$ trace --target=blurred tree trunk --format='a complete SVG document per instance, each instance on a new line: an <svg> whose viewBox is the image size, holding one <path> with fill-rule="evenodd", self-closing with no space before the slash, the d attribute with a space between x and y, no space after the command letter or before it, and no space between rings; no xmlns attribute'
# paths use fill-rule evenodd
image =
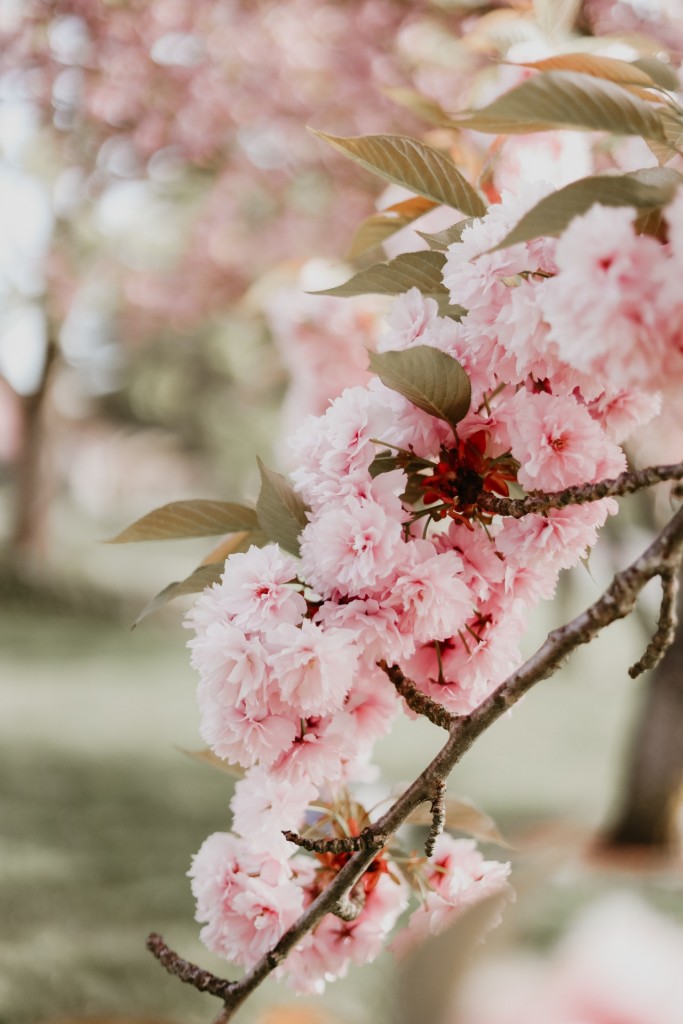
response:
<svg viewBox="0 0 683 1024"><path fill-rule="evenodd" d="M604 843L608 847L642 846L666 852L679 848L680 842L676 814L683 792L683 629L679 627L673 644L658 667L648 679L626 767L624 785L614 823L608 828ZM679 616L683 609L679 600Z"/></svg>
<svg viewBox="0 0 683 1024"><path fill-rule="evenodd" d="M14 515L9 556L11 569L19 578L34 574L43 563L46 553L50 482L46 454L46 416L58 348L55 338L51 335L48 339L42 374L37 391L22 398L22 438L16 473Z"/></svg>

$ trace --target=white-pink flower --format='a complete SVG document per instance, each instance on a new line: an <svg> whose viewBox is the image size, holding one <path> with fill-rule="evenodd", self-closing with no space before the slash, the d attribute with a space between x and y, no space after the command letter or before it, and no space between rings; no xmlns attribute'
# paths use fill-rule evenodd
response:
<svg viewBox="0 0 683 1024"><path fill-rule="evenodd" d="M305 777L296 780L283 778L270 772L259 764L249 770L242 779L237 781L231 804L234 831L248 840L252 846L272 850L283 846L285 853L291 853L291 849L282 835L284 829L299 831L307 807L317 797L318 789Z"/></svg>
<svg viewBox="0 0 683 1024"><path fill-rule="evenodd" d="M273 763L291 744L297 735L298 717L295 713L286 712L272 699L269 707L250 710L244 701L234 705L227 701L217 700L200 687L198 696L201 715L200 734L216 754L232 763L237 763L247 768L259 761L266 765Z"/></svg>
<svg viewBox="0 0 683 1024"><path fill-rule="evenodd" d="M396 578L392 580L385 598L387 604L396 608L399 614L400 628L403 633L412 637L417 644L433 640L443 640L457 632L472 614L472 596L465 583L462 561L453 550L438 554L431 542L418 540L405 545L406 555L403 564L398 567Z"/></svg>
<svg viewBox="0 0 683 1024"><path fill-rule="evenodd" d="M614 460L614 467L625 468L625 457L607 437L585 407L570 396L555 396L542 392L537 394L521 389L508 406L508 430L513 455L520 463L518 478L520 483L527 488L554 491L570 486L594 481L598 476L598 467L607 457Z"/></svg>
<svg viewBox="0 0 683 1024"><path fill-rule="evenodd" d="M642 386L657 389L663 383L667 353L667 321L671 311L662 300L662 265L665 258L660 242L646 235L636 235L633 229L634 211L627 208L605 207L596 204L585 214L574 219L557 243L556 258L559 272L539 290L539 302L562 359L580 371L595 375L603 387L625 388Z"/></svg>
<svg viewBox="0 0 683 1024"><path fill-rule="evenodd" d="M277 690L284 704L303 717L326 715L340 709L352 684L358 654L353 644L353 633L347 630L330 628L324 629L308 620L298 627L283 623L267 635L267 644L270 654L269 661Z"/></svg>
<svg viewBox="0 0 683 1024"><path fill-rule="evenodd" d="M367 894L363 911L355 921L345 922L332 915L327 915L288 960L287 968L290 984L299 992L322 992L326 981L344 977L352 964L359 965L372 962L382 950L389 934L407 903L407 888L405 883L383 873L375 886Z"/></svg>
<svg viewBox="0 0 683 1024"><path fill-rule="evenodd" d="M200 672L200 702L210 699L219 703L236 704L242 701L251 709L266 706L271 685L267 661L267 654L261 637L256 634L245 634L243 630L228 623L214 622L187 643L192 652L191 665Z"/></svg>
<svg viewBox="0 0 683 1024"><path fill-rule="evenodd" d="M306 612L306 603L302 595L290 585L297 575L297 563L293 558L282 551L278 545L270 544L263 548L252 546L244 553L235 553L228 559L220 582L205 590L187 617L187 623L199 634L212 622L229 623L247 631L263 630L282 622L299 623Z"/></svg>
<svg viewBox="0 0 683 1024"><path fill-rule="evenodd" d="M380 352L405 349L415 344L430 343L432 334L436 333L439 316L438 304L434 299L422 295L418 288L413 287L396 298L386 319L388 331L382 336L377 347Z"/></svg>
<svg viewBox="0 0 683 1024"><path fill-rule="evenodd" d="M602 499L601 501L558 509L552 509L545 515L528 515L519 520L506 520L496 538L496 544L500 552L521 561L526 558L535 563L553 563L558 570L570 568L578 563L595 543L598 529L603 525L608 515L613 514L618 510L614 499Z"/></svg>
<svg viewBox="0 0 683 1024"><path fill-rule="evenodd" d="M192 890L197 902L196 919L206 924L201 933L202 940L212 951L230 961L250 967L277 942L286 929L292 925L302 911L304 902L304 888L295 880L294 863L265 851L252 848L247 841L229 833L215 833L207 838L193 860L189 874L192 879Z"/></svg>
<svg viewBox="0 0 683 1024"><path fill-rule="evenodd" d="M375 594L392 575L403 545L401 519L399 513L391 517L380 502L348 497L342 506L321 512L306 526L301 536L301 561L304 577L323 598L337 595L364 597Z"/></svg>
<svg viewBox="0 0 683 1024"><path fill-rule="evenodd" d="M403 955L430 935L438 934L454 922L462 912L479 901L496 896L511 899L513 894L508 882L511 867L510 862L486 861L473 840L453 838L444 832L438 839L434 853L426 867L426 879L430 889L420 907L412 914L407 926L397 936L392 945L393 951L399 956ZM492 915L489 928L498 923L500 913L499 906Z"/></svg>
<svg viewBox="0 0 683 1024"><path fill-rule="evenodd" d="M357 739L348 731L348 721L341 711L338 715L321 718L312 717L301 721L294 737L270 768L272 772L287 780L307 779L316 786L338 782L346 774L346 765L354 760L358 751Z"/></svg>

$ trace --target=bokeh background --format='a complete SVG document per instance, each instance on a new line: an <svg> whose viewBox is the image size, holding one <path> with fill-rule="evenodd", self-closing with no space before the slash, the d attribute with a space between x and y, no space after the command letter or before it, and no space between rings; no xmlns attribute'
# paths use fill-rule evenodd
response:
<svg viewBox="0 0 683 1024"><path fill-rule="evenodd" d="M375 210L406 197L338 157L305 127L341 134L398 131L445 146L491 197L534 167L561 183L596 169L631 169L654 161L640 143L559 132L545 149L533 138L491 150L483 137L454 138L433 123L435 111L481 103L515 82L516 71L498 63L582 46L624 57L660 55L678 69L683 49L682 0L478 1L334 0L1 0L0 5L0 695L0 1023L68 1020L198 1022L212 1019L213 1002L165 975L144 950L145 935L155 929L184 954L220 972L222 967L200 946L185 871L206 834L227 828L232 779L186 754L201 747L180 600L129 630L145 603L169 582L186 576L208 552L201 541L115 546L101 543L151 507L184 497L254 498L256 454L286 469L285 435L308 411L319 412L343 386L365 380L366 350L382 330L384 298L330 299L304 294L335 283L379 254L356 252L354 229ZM486 848L515 860L519 902L464 976L462 1004L445 1013L451 1024L520 1024L529 992L549 977L581 988L605 947L620 951L585 998L581 1024L682 1024L681 1007L640 992L615 1011L608 1000L647 973L662 994L683 961L683 894L676 811L683 781L683 657L676 647L655 679L631 682L626 674L652 630L657 595L646 593L638 615L612 629L487 734L456 771L448 788L493 816L514 849ZM423 978L418 968L399 974L387 955L294 1009L286 990L266 985L242 1012L244 1022L333 1021L381 1024L403 1020ZM668 508L663 496L625 500L620 524L529 626L528 651L554 626L597 596L615 568L637 552ZM390 784L413 778L440 741L428 724L404 722L380 748L380 760ZM633 458L681 459L683 434L674 419L639 441ZM449 978L461 970L467 941L457 934L433 953ZM378 258L421 245L414 232L394 235ZM494 990L521 1016L506 1017L481 994ZM434 231L450 222L437 209L416 225ZM643 947L658 950L656 974L643 962Z"/></svg>

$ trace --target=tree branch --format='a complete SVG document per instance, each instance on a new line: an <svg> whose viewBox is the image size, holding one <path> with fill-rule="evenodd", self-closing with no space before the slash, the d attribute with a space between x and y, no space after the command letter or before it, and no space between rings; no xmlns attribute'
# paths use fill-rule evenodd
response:
<svg viewBox="0 0 683 1024"><path fill-rule="evenodd" d="M386 812L370 827L375 835L389 838L421 803L434 800L437 790L475 740L537 683L553 674L568 655L580 646L589 642L609 624L628 615L634 608L640 590L655 576L674 571L680 560L683 547L683 509L680 509L645 552L627 568L616 575L605 592L595 603L564 626L552 631L538 650L502 683L470 714L453 719L447 741L432 761ZM221 995L225 1005L215 1024L227 1024L241 1005L325 914L336 911L375 857L376 847L356 852L269 953L264 956L238 981L231 984L215 978L195 967L172 969L169 964L187 964L169 950L158 936L149 937L150 948L170 971L193 985L192 971L197 971L202 983L195 986ZM673 478L670 466L650 470L650 483ZM610 489L615 482L605 481L606 490L600 496L628 491ZM165 950L166 962L156 950ZM675 467L677 473L683 475L683 467Z"/></svg>
<svg viewBox="0 0 683 1024"><path fill-rule="evenodd" d="M201 991L206 991L225 1000L235 983L218 977L190 962L182 958L168 947L160 935L152 932L148 937L146 943L148 949L168 972Z"/></svg>
<svg viewBox="0 0 683 1024"><path fill-rule="evenodd" d="M337 854L345 852L351 853L366 849L372 849L376 851L382 848L388 837L379 835L370 827L363 829L359 835L344 837L322 838L317 839L304 837L290 830L284 830L282 833L287 840L309 852L324 854L326 853Z"/></svg>
<svg viewBox="0 0 683 1024"><path fill-rule="evenodd" d="M357 893L347 893L340 897L332 911L335 916L348 923L356 920L360 917L365 905L365 892L362 886Z"/></svg>
<svg viewBox="0 0 683 1024"><path fill-rule="evenodd" d="M533 493L521 499L507 498L483 491L477 500L478 507L489 513L518 519L530 514L538 514L553 509L560 509L568 506L596 501L608 497L624 496L666 481L683 481L683 463L651 467L637 471L626 471L617 477L590 484L569 487L559 492L545 493Z"/></svg>
<svg viewBox="0 0 683 1024"><path fill-rule="evenodd" d="M432 823L425 844L425 854L428 858L433 855L437 839L443 831L446 819L445 795L446 789L446 783L441 779L436 779L434 786L434 795L431 802L430 811L432 815Z"/></svg>
<svg viewBox="0 0 683 1024"><path fill-rule="evenodd" d="M646 671L656 667L674 641L677 624L677 597L679 586L679 577L677 567L667 567L660 574L662 589L662 596L659 619L656 631L642 656L628 671L630 678L636 678Z"/></svg>
<svg viewBox="0 0 683 1024"><path fill-rule="evenodd" d="M385 673L407 705L412 711L427 718L433 724L450 731L454 717L446 709L420 690L412 680L408 679L397 665L389 666L385 660L380 660L377 664Z"/></svg>

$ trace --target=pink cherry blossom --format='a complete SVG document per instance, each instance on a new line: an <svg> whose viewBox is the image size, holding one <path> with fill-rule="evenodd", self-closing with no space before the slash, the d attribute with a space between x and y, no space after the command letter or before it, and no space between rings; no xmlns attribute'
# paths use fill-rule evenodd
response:
<svg viewBox="0 0 683 1024"><path fill-rule="evenodd" d="M554 563L558 569L570 568L586 555L589 548L596 544L597 530L603 525L607 515L616 513L617 507L613 499L603 500L580 506L569 506L563 509L551 509L545 516L529 515L520 520L506 521L496 538L497 547L504 554L516 555L518 559L528 558L535 562Z"/></svg>
<svg viewBox="0 0 683 1024"><path fill-rule="evenodd" d="M266 653L262 640L258 635L248 634L230 623L213 622L188 643L192 651L191 664L200 672L202 701L207 700L229 704L243 703L253 710L264 706L268 699L268 692L273 689Z"/></svg>
<svg viewBox="0 0 683 1024"><path fill-rule="evenodd" d="M307 807L316 798L318 790L308 779L303 777L297 780L285 779L269 772L260 764L249 769L245 776L236 783L231 805L234 831L248 840L252 847L273 850L284 845L285 854L292 852L282 834L283 829L299 830Z"/></svg>
<svg viewBox="0 0 683 1024"><path fill-rule="evenodd" d="M243 701L235 705L228 701L216 699L200 687L198 694L201 715L200 730L202 737L219 757L248 768L258 761L266 765L272 764L293 742L297 734L298 716L290 712L270 710L275 702L271 699L267 706L251 711Z"/></svg>
<svg viewBox="0 0 683 1024"><path fill-rule="evenodd" d="M658 392L653 394L640 390L629 389L613 393L604 393L588 405L590 413L601 425L610 439L620 443L634 433L636 428L647 424L660 413L662 406L662 395Z"/></svg>
<svg viewBox="0 0 683 1024"><path fill-rule="evenodd" d="M439 314L437 302L432 298L423 296L418 288L413 287L396 298L386 319L388 330L382 337L377 347L378 351L399 350L405 349L414 344L431 343L432 337L438 330Z"/></svg>
<svg viewBox="0 0 683 1024"><path fill-rule="evenodd" d="M207 922L201 932L202 941L214 952L228 960L249 967L274 945L286 929L292 925L303 909L303 888L293 880L292 864L266 853L258 853L242 839L225 833L215 833L207 839L194 859L190 871L193 893L197 901L197 920Z"/></svg>
<svg viewBox="0 0 683 1024"><path fill-rule="evenodd" d="M297 782L303 778L317 786L336 783L346 775L348 763L353 761L357 752L356 738L349 733L344 715L341 711L338 715L321 718L311 717L300 721L298 728L275 762L269 765L271 772L284 779Z"/></svg>
<svg viewBox="0 0 683 1024"><path fill-rule="evenodd" d="M399 567L385 598L386 603L397 608L400 618L400 631L413 637L416 643L446 639L464 625L472 610L472 597L464 581L462 561L454 551L448 551L438 554L431 542L418 540L406 546L406 560Z"/></svg>
<svg viewBox="0 0 683 1024"><path fill-rule="evenodd" d="M553 491L569 486L590 482L603 474L597 472L600 459L612 456L615 461L609 465L619 472L626 468L624 456L607 437L585 407L569 396L554 396L546 393L532 394L521 390L509 404L508 432L513 456L520 462L519 481L526 488Z"/></svg>
<svg viewBox="0 0 683 1024"><path fill-rule="evenodd" d="M353 922L345 922L328 914L295 951L288 964L289 982L299 992L323 992L325 982L344 977L352 964L359 965L372 962L382 950L389 934L407 903L407 886L398 879L383 873L376 884L367 894L362 914Z"/></svg>
<svg viewBox="0 0 683 1024"><path fill-rule="evenodd" d="M303 717L325 715L340 709L353 681L357 652L352 643L353 633L342 629L324 629L306 620L299 628L287 623L282 624L268 634L267 645L270 652L269 660L280 696L284 704Z"/></svg>
<svg viewBox="0 0 683 1024"><path fill-rule="evenodd" d="M233 554L228 561L219 583L204 591L187 618L187 623L199 633L212 622L227 622L246 630L262 630L282 622L299 623L307 609L303 596L289 585L297 576L297 564L291 556L287 555L274 543L262 548L251 546L247 552Z"/></svg>
<svg viewBox="0 0 683 1024"><path fill-rule="evenodd" d="M326 597L337 595L365 597L376 593L392 575L403 544L400 517L390 517L383 506L376 501L362 500L348 497L341 507L321 512L304 530L301 536L301 562L304 575L317 592Z"/></svg>
<svg viewBox="0 0 683 1024"><path fill-rule="evenodd" d="M455 839L444 832L437 841L435 850L426 867L426 880L430 889L420 907L412 914L407 926L393 942L392 948L400 957L430 935L437 935L454 922L463 911L480 901L499 895L502 900L513 896L508 880L511 868L511 864L494 861L486 861L473 840ZM499 915L494 912L489 926L496 925Z"/></svg>
<svg viewBox="0 0 683 1024"><path fill-rule="evenodd" d="M539 302L562 359L580 371L597 374L614 388L650 387L656 390L661 385L666 357L667 332L666 327L667 312L662 302L662 245L652 237L634 234L633 225L634 213L631 209L595 206L585 214L574 219L557 243L556 258L559 272L539 290Z"/></svg>

